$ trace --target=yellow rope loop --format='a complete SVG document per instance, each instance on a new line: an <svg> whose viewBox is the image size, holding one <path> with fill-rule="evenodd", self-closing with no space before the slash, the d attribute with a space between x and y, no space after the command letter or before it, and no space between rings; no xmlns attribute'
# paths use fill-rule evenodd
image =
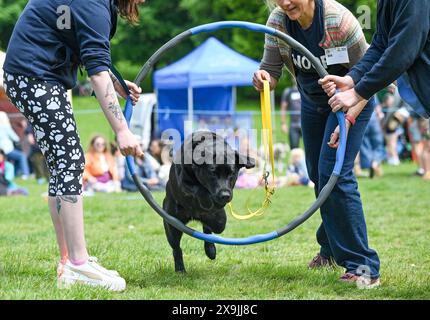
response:
<svg viewBox="0 0 430 320"><path fill-rule="evenodd" d="M261 216L271 203L271 198L275 192L275 175L274 156L273 145L272 122L271 111L270 88L269 81L264 81L264 89L260 96L262 117L262 137L264 149L264 164L262 177L261 181L264 181L265 193L265 198L262 203L260 208L253 212L249 207L249 198L247 204L248 214L244 215L241 215L234 212L233 207L231 203L228 204L231 215L238 220L247 220L257 216ZM270 186L269 180L270 172L266 170L268 160L271 164L272 180L272 186Z"/></svg>

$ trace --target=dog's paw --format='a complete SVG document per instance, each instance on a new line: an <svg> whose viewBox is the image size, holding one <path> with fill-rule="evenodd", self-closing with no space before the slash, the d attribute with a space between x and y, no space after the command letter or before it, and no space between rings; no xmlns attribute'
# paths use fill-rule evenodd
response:
<svg viewBox="0 0 430 320"><path fill-rule="evenodd" d="M216 259L216 248L214 244L212 243L205 242L204 249L205 247L205 252L208 258L212 260Z"/></svg>
<svg viewBox="0 0 430 320"><path fill-rule="evenodd" d="M182 265L183 266L179 266L175 265L175 272L181 274L186 274L186 270L184 266Z"/></svg>

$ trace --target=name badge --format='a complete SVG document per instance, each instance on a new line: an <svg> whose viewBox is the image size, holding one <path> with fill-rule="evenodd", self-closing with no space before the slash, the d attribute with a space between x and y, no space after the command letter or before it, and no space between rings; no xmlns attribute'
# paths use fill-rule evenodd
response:
<svg viewBox="0 0 430 320"><path fill-rule="evenodd" d="M330 66L330 65L343 64L347 64L350 62L347 47L337 47L335 48L325 49L326 57L327 65Z"/></svg>

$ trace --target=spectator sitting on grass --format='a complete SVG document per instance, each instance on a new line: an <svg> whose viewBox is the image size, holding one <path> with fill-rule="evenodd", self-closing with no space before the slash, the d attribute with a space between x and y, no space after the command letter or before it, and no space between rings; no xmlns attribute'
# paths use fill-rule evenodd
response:
<svg viewBox="0 0 430 320"><path fill-rule="evenodd" d="M165 144L162 149L161 152L161 165L158 171L158 178L160 179L160 183L165 186L166 185L169 178L170 169L173 161L172 158L172 150L173 146Z"/></svg>
<svg viewBox="0 0 430 320"><path fill-rule="evenodd" d="M14 182L14 167L12 163L6 161L6 155L4 151L0 149L0 196L19 195L28 195L28 191L26 189L18 187Z"/></svg>
<svg viewBox="0 0 430 320"><path fill-rule="evenodd" d="M156 140L152 140L149 147L149 152L153 159L154 158L160 165L162 162L161 155L163 148L166 145L159 139L154 139Z"/></svg>
<svg viewBox="0 0 430 320"><path fill-rule="evenodd" d="M125 157L122 155L120 150L118 147L117 141L110 143L110 151L115 163L118 175L119 182L120 181L122 181L125 175L125 171L127 170L125 161Z"/></svg>
<svg viewBox="0 0 430 320"><path fill-rule="evenodd" d="M6 155L8 160L13 160L17 167L17 173L21 173L23 180L28 179L29 173L30 175L28 161L25 153L15 148L14 143L19 143L20 140L18 136L14 131L11 126L8 116L5 112L0 112L0 148L4 151Z"/></svg>
<svg viewBox="0 0 430 320"><path fill-rule="evenodd" d="M314 184L309 178L306 166L305 159L305 155L302 149L297 148L292 150L291 151L289 165L287 171L287 186L308 186L313 188Z"/></svg>
<svg viewBox="0 0 430 320"><path fill-rule="evenodd" d="M135 158L135 166L137 175L139 176L141 181L146 187L152 191L162 190L165 188L165 184L159 179L156 171L152 165L151 157L149 153L145 153L143 160L139 158ZM122 189L130 192L134 192L138 191L136 186L128 170L125 170L125 176L121 182L121 187Z"/></svg>
<svg viewBox="0 0 430 320"><path fill-rule="evenodd" d="M92 190L98 192L104 192L108 193L121 191L115 162L107 148L106 140L102 136L98 135L91 140L89 149L85 157L84 184L86 189Z"/></svg>

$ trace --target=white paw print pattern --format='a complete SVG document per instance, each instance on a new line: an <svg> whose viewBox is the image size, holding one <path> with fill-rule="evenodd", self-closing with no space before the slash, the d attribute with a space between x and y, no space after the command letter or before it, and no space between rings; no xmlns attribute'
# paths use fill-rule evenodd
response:
<svg viewBox="0 0 430 320"><path fill-rule="evenodd" d="M65 111L69 114L73 114L73 110L70 104L68 103L66 104L65 105Z"/></svg>
<svg viewBox="0 0 430 320"><path fill-rule="evenodd" d="M64 183L69 183L71 181L75 180L75 175L69 171L67 171L64 176L64 180L63 178Z"/></svg>
<svg viewBox="0 0 430 320"><path fill-rule="evenodd" d="M15 99L17 95L17 92L15 88L13 87L11 87L9 91L9 95L10 97Z"/></svg>
<svg viewBox="0 0 430 320"><path fill-rule="evenodd" d="M52 130L49 135L49 139L56 142L57 143L61 141L64 137L64 136L61 132L60 130Z"/></svg>
<svg viewBox="0 0 430 320"><path fill-rule="evenodd" d="M83 153L81 153L79 148L75 148L77 149L72 149L70 153L69 152L69 157L73 160L79 160L81 158L82 154Z"/></svg>
<svg viewBox="0 0 430 320"><path fill-rule="evenodd" d="M72 184L72 185L69 186L69 191L74 193L75 192L77 191L77 187L76 186Z"/></svg>
<svg viewBox="0 0 430 320"><path fill-rule="evenodd" d="M28 96L28 95L26 91L22 91L20 96L23 100L27 100Z"/></svg>
<svg viewBox="0 0 430 320"><path fill-rule="evenodd" d="M41 111L42 110L41 103L38 101L28 100L27 102L29 107L31 111L35 114Z"/></svg>
<svg viewBox="0 0 430 320"><path fill-rule="evenodd" d="M23 89L27 87L28 87L28 78L22 78L22 80L19 80L18 78L19 83L18 85L19 89Z"/></svg>
<svg viewBox="0 0 430 320"><path fill-rule="evenodd" d="M47 93L46 88L47 87L41 84L36 84L35 86L31 88L31 92L33 93L35 98L38 98L45 95Z"/></svg>
<svg viewBox="0 0 430 320"><path fill-rule="evenodd" d="M60 112L56 112L54 116L56 120L60 120L59 121L63 120L65 116L63 112L59 111Z"/></svg>
<svg viewBox="0 0 430 320"><path fill-rule="evenodd" d="M49 152L49 145L47 141L43 140L40 142L39 143L39 147L41 150L42 154L45 154L48 150Z"/></svg>
<svg viewBox="0 0 430 320"><path fill-rule="evenodd" d="M57 168L60 170L66 169L67 167L67 161L64 159L59 159L57 162Z"/></svg>
<svg viewBox="0 0 430 320"><path fill-rule="evenodd" d="M45 113L41 113L37 115L37 117L39 121L39 123L47 123L49 118L49 115Z"/></svg>
<svg viewBox="0 0 430 320"><path fill-rule="evenodd" d="M56 155L58 157L62 156L66 154L66 150L64 146L61 146L57 144L56 144L52 146L54 147L53 148Z"/></svg>
<svg viewBox="0 0 430 320"><path fill-rule="evenodd" d="M49 194L52 194L50 195L55 194L56 196L56 190L55 183L50 183L49 192Z"/></svg>
<svg viewBox="0 0 430 320"><path fill-rule="evenodd" d="M76 141L75 137L69 137L67 140L67 145L70 146L75 146L77 143L77 139Z"/></svg>
<svg viewBox="0 0 430 320"><path fill-rule="evenodd" d="M71 132L75 130L75 125L73 120L69 118L67 118L63 124L63 126L62 124L63 128L67 131L65 132Z"/></svg>
<svg viewBox="0 0 430 320"><path fill-rule="evenodd" d="M58 97L52 97L52 98L47 100L47 109L50 110L56 110L60 109L60 101Z"/></svg>
<svg viewBox="0 0 430 320"><path fill-rule="evenodd" d="M43 128L39 127L41 126L35 125L34 128L35 136L37 140L38 141L39 141L43 138L45 137L45 133L43 129Z"/></svg>
<svg viewBox="0 0 430 320"><path fill-rule="evenodd" d="M58 196L59 196L63 195L66 190L66 189L63 185L63 183L59 183L58 185L57 183L57 190L56 192Z"/></svg>
<svg viewBox="0 0 430 320"><path fill-rule="evenodd" d="M56 85L52 87L50 92L52 96L56 96L60 95L59 87Z"/></svg>
<svg viewBox="0 0 430 320"><path fill-rule="evenodd" d="M55 159L55 156L53 154L49 153L46 157L46 160L48 164L50 164L54 163ZM56 175L56 171L54 169L54 171L50 173L54 176Z"/></svg>
<svg viewBox="0 0 430 320"><path fill-rule="evenodd" d="M8 82L10 82L16 79L13 77L15 76L8 74L6 79L7 79Z"/></svg>
<svg viewBox="0 0 430 320"><path fill-rule="evenodd" d="M24 113L24 109L21 101L18 100L15 104L17 108L18 108L21 113Z"/></svg>

